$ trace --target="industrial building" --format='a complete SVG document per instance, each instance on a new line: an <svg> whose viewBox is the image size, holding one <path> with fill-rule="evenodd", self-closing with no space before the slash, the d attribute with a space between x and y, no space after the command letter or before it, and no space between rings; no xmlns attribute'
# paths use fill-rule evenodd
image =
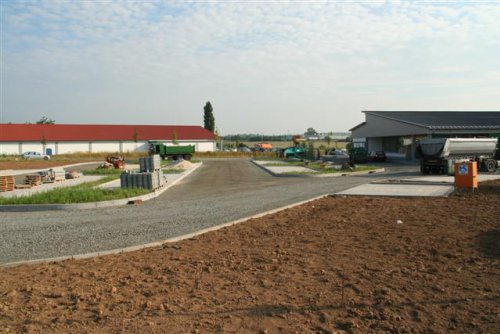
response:
<svg viewBox="0 0 500 334"><path fill-rule="evenodd" d="M81 152L121 152L147 151L150 142L161 142L167 145L194 145L197 152L215 151L216 145L214 134L200 126L140 125L93 125L71 124L0 124L0 154L9 155L16 155L28 151L34 151L46 154L61 154Z"/></svg>
<svg viewBox="0 0 500 334"><path fill-rule="evenodd" d="M364 147L369 151L385 151L388 156L393 158L414 159L417 142L423 138L442 137L500 137L500 111L362 111L365 115L365 121L351 129L353 146Z"/></svg>

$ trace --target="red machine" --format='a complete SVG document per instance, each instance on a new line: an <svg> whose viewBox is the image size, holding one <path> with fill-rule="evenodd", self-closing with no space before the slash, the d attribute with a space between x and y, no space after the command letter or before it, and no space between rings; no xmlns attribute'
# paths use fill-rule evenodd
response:
<svg viewBox="0 0 500 334"><path fill-rule="evenodd" d="M118 169L124 169L125 167L124 157L109 156L106 158L106 162L112 165L113 168Z"/></svg>

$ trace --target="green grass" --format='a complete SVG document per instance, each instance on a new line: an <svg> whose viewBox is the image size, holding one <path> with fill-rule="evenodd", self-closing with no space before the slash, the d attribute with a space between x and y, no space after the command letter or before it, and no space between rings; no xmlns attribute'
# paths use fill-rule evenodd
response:
<svg viewBox="0 0 500 334"><path fill-rule="evenodd" d="M129 189L109 189L95 188L95 186L117 179L120 175L108 175L99 180L85 183L75 186L70 187L58 188L49 191L28 196L8 198L0 197L0 205L10 204L61 204L82 203L103 201L121 199L143 195L149 193L150 191L146 189L135 188Z"/></svg>
<svg viewBox="0 0 500 334"><path fill-rule="evenodd" d="M100 169L84 170L81 172L85 175L119 175L124 171L120 169L116 169L112 168L113 169Z"/></svg>
<svg viewBox="0 0 500 334"><path fill-rule="evenodd" d="M183 169L169 168L165 168L167 169L162 169L163 173L166 174L179 174L184 172L184 170Z"/></svg>

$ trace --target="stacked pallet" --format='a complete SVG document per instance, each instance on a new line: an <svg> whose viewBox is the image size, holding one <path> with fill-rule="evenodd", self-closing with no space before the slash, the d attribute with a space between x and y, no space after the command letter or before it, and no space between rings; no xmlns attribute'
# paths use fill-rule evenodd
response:
<svg viewBox="0 0 500 334"><path fill-rule="evenodd" d="M30 175L26 175L25 182L26 185L35 186L41 185L42 183L42 176L39 174L28 174Z"/></svg>
<svg viewBox="0 0 500 334"><path fill-rule="evenodd" d="M15 188L15 179L13 175L0 175L0 192L2 192L13 191Z"/></svg>
<svg viewBox="0 0 500 334"><path fill-rule="evenodd" d="M151 172L156 171L161 169L161 159L159 155L151 155L153 156L143 157L139 158L140 172Z"/></svg>

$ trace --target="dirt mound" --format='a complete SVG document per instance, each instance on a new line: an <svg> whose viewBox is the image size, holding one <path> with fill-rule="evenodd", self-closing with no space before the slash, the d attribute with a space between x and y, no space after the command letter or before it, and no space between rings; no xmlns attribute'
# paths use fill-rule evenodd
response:
<svg viewBox="0 0 500 334"><path fill-rule="evenodd" d="M92 259L0 269L0 328L12 332L121 332L183 333L197 332L276 333L280 332L411 333L495 333L500 327L499 309L500 295L500 261L498 243L500 227L500 194L481 191L475 195L454 196L450 198L414 199L351 197L329 197L191 239L141 251ZM497 187L496 182L483 185Z"/></svg>
<svg viewBox="0 0 500 334"><path fill-rule="evenodd" d="M192 167L193 165L190 161L184 160L176 160L178 161L174 161L166 166L169 168L184 169L188 169Z"/></svg>

